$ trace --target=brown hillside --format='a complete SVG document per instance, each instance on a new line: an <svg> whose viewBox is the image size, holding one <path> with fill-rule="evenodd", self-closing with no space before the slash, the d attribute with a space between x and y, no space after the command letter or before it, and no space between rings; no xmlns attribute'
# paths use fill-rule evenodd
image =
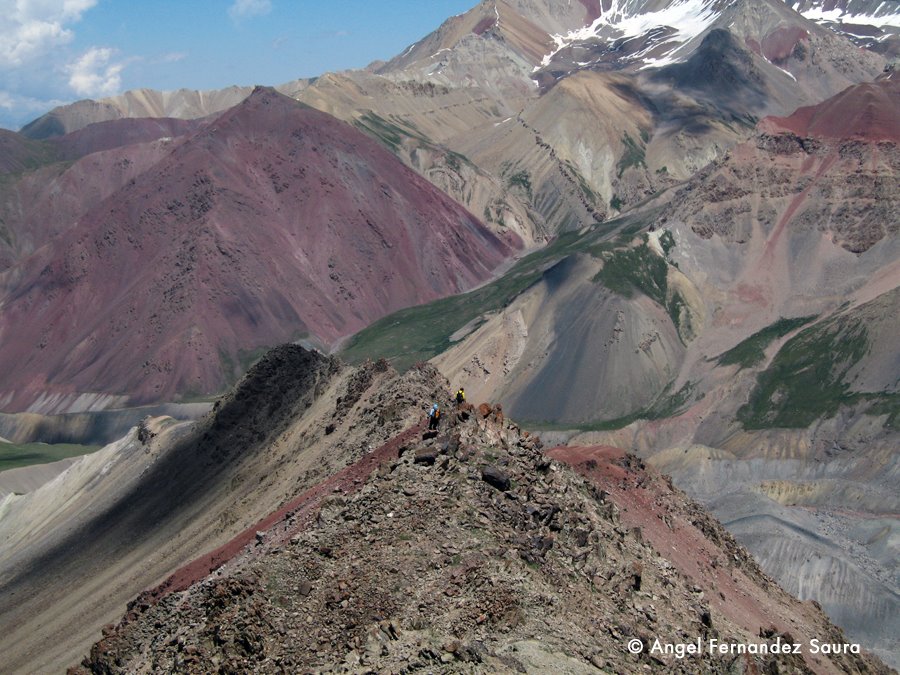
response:
<svg viewBox="0 0 900 675"><path fill-rule="evenodd" d="M850 87L819 105L802 107L788 117L768 117L760 123L760 128L770 133L785 131L804 137L839 139L860 139L870 141L886 140L900 143L900 79L891 78Z"/></svg>
<svg viewBox="0 0 900 675"><path fill-rule="evenodd" d="M406 167L380 145L344 123L265 88L176 146L166 157L86 214L74 227L0 277L4 305L0 317L0 404L5 409L65 409L67 396L86 391L125 393L137 402L222 390L249 351L304 335L328 344L391 311L464 290L483 280L520 242L514 237L502 242L465 210Z"/></svg>
<svg viewBox="0 0 900 675"><path fill-rule="evenodd" d="M888 672L881 663L864 655L816 656L811 653L770 656L709 654L709 642L771 644L781 641L809 646L813 638L841 644L845 639L816 606L793 600L764 575L741 547L703 510L632 456L607 449L560 449L544 455L541 441L505 419L499 408L485 404L448 413L438 435L409 430L295 500L210 557L201 558L155 590L137 597L118 626L109 626L76 672L141 671L317 672L580 673L659 671L677 673L784 672L797 673ZM663 642L702 642L703 654L680 659L671 654L649 653L656 638ZM644 653L629 654L628 641L637 641Z"/></svg>

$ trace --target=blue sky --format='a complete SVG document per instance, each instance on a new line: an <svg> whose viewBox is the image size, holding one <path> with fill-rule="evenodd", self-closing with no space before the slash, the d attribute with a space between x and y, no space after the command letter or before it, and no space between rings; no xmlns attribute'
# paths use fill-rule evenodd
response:
<svg viewBox="0 0 900 675"><path fill-rule="evenodd" d="M274 84L335 70L363 67L374 59L388 59L439 26L444 19L478 4L475 0L136 0L0 0L0 127L16 129L55 106L83 98L101 98L137 88L167 89L215 89L231 85Z"/></svg>

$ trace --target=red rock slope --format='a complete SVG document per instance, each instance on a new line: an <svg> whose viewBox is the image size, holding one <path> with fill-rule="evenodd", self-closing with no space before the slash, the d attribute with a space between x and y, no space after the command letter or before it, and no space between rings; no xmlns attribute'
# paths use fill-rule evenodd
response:
<svg viewBox="0 0 900 675"><path fill-rule="evenodd" d="M884 665L863 653L815 654L814 639L843 647L845 638L815 605L791 598L767 577L716 521L659 475L645 469L638 458L601 448L561 448L544 455L541 442L504 418L499 406L482 405L476 410L470 405L446 414L437 436L414 427L302 495L220 549L177 571L161 586L140 594L117 625L109 625L73 673L169 671L283 672L588 673L598 672L735 673L888 673ZM660 645L693 644L697 652L680 658ZM798 653L772 655L775 644L798 644ZM744 652L726 654L712 647L724 644L741 646Z"/></svg>
<svg viewBox="0 0 900 675"><path fill-rule="evenodd" d="M0 408L65 410L79 392L123 393L137 403L222 390L243 356L254 349L307 335L327 344L394 310L461 291L483 280L520 242L499 240L469 213L402 164L378 144L347 125L268 89L262 89L172 149L170 154L83 216L76 225L0 276Z"/></svg>
<svg viewBox="0 0 900 675"><path fill-rule="evenodd" d="M86 213L172 152L176 144L199 129L203 123L197 120L151 119L123 119L93 124L73 133L46 141L33 141L13 132L0 133L0 174L7 173L0 181L0 272L19 262L77 223Z"/></svg>
<svg viewBox="0 0 900 675"><path fill-rule="evenodd" d="M818 105L799 108L789 117L768 117L759 124L760 130L767 133L791 132L801 137L840 139L860 139L870 141L886 140L900 143L900 78L892 78L873 82L860 84L849 88Z"/></svg>

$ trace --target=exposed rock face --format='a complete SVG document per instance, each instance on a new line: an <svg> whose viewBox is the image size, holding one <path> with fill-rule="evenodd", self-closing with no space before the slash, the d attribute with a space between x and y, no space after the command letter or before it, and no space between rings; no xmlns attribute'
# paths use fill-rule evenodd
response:
<svg viewBox="0 0 900 675"><path fill-rule="evenodd" d="M509 230L533 244L556 232L577 229L630 207L677 180L682 180L749 134L758 115L787 113L801 104L813 103L853 83L875 77L886 65L882 56L858 50L846 40L798 14L781 1L672 3L643 1L622 3L485 0L464 14L456 16L388 62L366 70L279 85L279 90L343 119L360 122L374 113L381 121L367 127L418 172L502 232ZM56 110L27 127L26 133L42 138L81 128L86 122L139 115L190 117L222 111L250 92L237 87L217 92L155 92L143 89L101 102L86 101ZM632 101L611 116L610 105L623 90ZM573 77L581 82L551 96L542 96ZM595 91L590 106L585 106L584 81ZM521 129L506 124L512 116L530 127ZM597 82L615 74L614 86ZM440 145L457 154L447 158Z"/></svg>
<svg viewBox="0 0 900 675"><path fill-rule="evenodd" d="M343 369L333 360L289 344L266 355L236 388L221 400L210 415L193 426L162 417L144 424L145 433L136 432L72 465L65 473L28 495L4 499L0 532L4 545L0 551L0 646L5 668L13 672L57 672L80 658L105 624L118 618L126 602L202 553L215 550L246 530L247 542L256 542L256 532L270 528L258 522L302 492L321 483L319 496L327 496L334 487L322 481L424 419L424 409L446 389L433 367L414 369L402 376L381 364L371 363L357 369ZM328 425L335 427L331 435L323 432Z"/></svg>
<svg viewBox="0 0 900 675"><path fill-rule="evenodd" d="M839 0L822 2L822 0L786 0L787 4L803 15L872 52L895 58L900 54L900 12L895 4L881 2L877 0Z"/></svg>
<svg viewBox="0 0 900 675"><path fill-rule="evenodd" d="M78 223L2 276L3 307L0 330L4 344L0 404L6 410L64 411L74 392L124 393L134 402L169 400L182 394L218 391L237 374L247 353L277 342L305 337L327 344L393 310L464 290L482 280L520 243L513 233L503 242L473 216L406 167L375 142L345 124L269 90L262 90L179 144L157 162L84 215Z"/></svg>
<svg viewBox="0 0 900 675"><path fill-rule="evenodd" d="M790 135L775 137L762 136L757 139L757 148L744 147L733 150L728 161L700 172L696 180L697 189L686 188L677 202L676 210L694 210L690 227L701 237L708 238L717 235L733 243L746 242L750 237L755 222L773 235L785 229L797 236L809 231L828 234L845 249L854 253L865 252L885 237L896 234L900 225L897 218L898 196L893 188L900 166L898 146L892 143L875 144L851 140L828 143L810 142Z"/></svg>
<svg viewBox="0 0 900 675"><path fill-rule="evenodd" d="M717 109L739 114L764 109L769 95L759 63L755 61L751 52L742 48L733 34L727 30L715 29L706 35L695 51L682 63L673 64L659 70L650 77L653 81L664 82L677 89L697 92L706 100L715 100Z"/></svg>
<svg viewBox="0 0 900 675"><path fill-rule="evenodd" d="M610 444L650 456L671 451L663 466L711 504L778 578L805 598L816 598L855 636L896 661L895 623L897 589L890 554L898 535L894 522L860 496L868 488L886 505L897 470L886 449L896 445L898 349L887 337L897 332L898 238L898 148L885 131L899 128L891 80L854 87L817 107L784 119L764 119L756 135L657 202L623 220L629 236L603 238L602 226L549 247L540 269L514 268L506 284L521 274L534 274L534 283L476 317L459 322L448 336L452 347L434 359L443 372L474 395L499 398L514 417L559 426L623 426L621 430L583 435L574 442ZM804 495L808 489L819 495L814 518L803 503L772 506L770 494ZM713 458L692 452L674 461L696 444L712 448ZM629 299L627 280L642 276L645 282ZM762 488L780 474L784 486ZM613 268L617 276L593 282ZM707 476L728 476L707 485ZM834 570L835 581L823 581Z"/></svg>
<svg viewBox="0 0 900 675"><path fill-rule="evenodd" d="M783 235L798 237L811 230L828 234L844 248L854 253L863 253L885 237L895 235L900 227L900 196L895 188L900 172L900 81L892 79L853 87L819 105L800 109L788 118L767 118L760 123L760 134L751 142L735 147L729 157L702 170L686 187L680 189L669 210L674 216L662 220L685 220L698 235L708 238L716 234L730 242L746 242L758 226L774 240Z"/></svg>
<svg viewBox="0 0 900 675"><path fill-rule="evenodd" d="M465 13L449 19L436 30L378 69L379 74L394 78L399 76L454 86L478 87L501 99L513 96L529 95L533 89L530 74L543 55L552 49L553 42L548 32L549 22L543 22L526 8L514 7L502 0L487 0ZM566 19L558 15L552 22ZM582 25L577 19L575 25Z"/></svg>
<svg viewBox="0 0 900 675"><path fill-rule="evenodd" d="M234 174L253 134L229 144L202 132L202 171L185 150L158 176L172 193L155 205L146 239L100 203L95 183L85 192L66 190L69 209L109 225L101 235L72 234L61 258L14 269L0 279L13 293L0 299L18 313L0 329L9 373L41 370L7 338L24 325L22 343L52 348L75 363L52 362L30 391L8 391L0 403L66 410L92 398L76 395L109 374L124 383L122 393L156 386L148 396L170 396L160 382L205 391L226 380L219 367L179 360L216 352L209 335L226 335L235 375L247 324L262 324L273 340L297 338L305 323L329 341L394 307L380 291L417 303L481 281L521 233L532 242L551 232L580 230L686 178L659 220L654 211L637 212L657 231L626 242L632 249L675 245L637 267L664 270L639 294L586 283L614 266L610 250L572 252L497 316L475 317L473 334L448 357L453 371L506 396L507 409L534 419L575 424L661 413L648 407L662 400L673 420L640 422L594 439L654 455L712 505L775 576L803 598L817 597L848 630L896 656L896 584L889 572L897 539L894 496L896 432L896 323L872 311L897 312L897 89L881 83L848 90L830 102L752 127L757 115L787 112L878 73L897 40L868 31L867 54L798 17L779 2L718 2L693 4L703 29L690 35L670 25L672 2L487 1L443 27L379 71L322 78L298 95L361 126L421 174L495 224L506 244L482 233L467 214L436 224L442 233L463 222L476 239L460 245L438 239L437 252L408 245L440 199L419 209L396 256L379 260L379 273L418 258L447 274L413 276L417 288L397 288L370 272L350 280L329 264L315 232L312 254L294 244L283 213L295 213L296 164L269 162L248 152L255 177L245 185L204 173L208 164ZM560 618L561 633L528 616L520 631L480 598L477 583L459 600L484 610L473 622L511 630L520 659L496 643L484 652L476 629L424 594L413 599L437 618L436 635L474 630L472 642L431 644L419 624L383 625L369 614L406 608L409 593L383 589L384 576L351 585L352 563L331 560L287 517L301 550L281 571L315 607L342 612L364 595L375 603L312 634L325 664L446 667L549 669L549 659L578 670L587 658L612 669L683 664L628 661L588 652L589 629ZM229 549L210 555L152 598L165 597L155 618L190 617L191 662L244 668L264 656L295 659L289 647L267 645L262 617L295 634L304 629L258 577L262 569L244 561L252 576L188 591L191 583L248 543L262 550L280 540L265 526L226 508L206 543L220 543L240 524L253 527ZM756 386L783 364L800 327L764 342L754 365L735 367L716 358L781 319L807 317L819 333L859 310L866 338L838 330L828 346L853 346L852 361L834 358L842 401L837 408L813 408L814 426L800 431L743 430L738 416L758 390L768 401L763 421L790 420L798 391ZM480 500L472 485L457 493L449 475L466 472L485 493L518 504L519 459L451 450L436 439L407 450L392 471L403 496L385 497L367 482L365 507L435 507L420 494L422 486ZM334 244L357 272L393 243L374 216L403 220L381 197L399 198L371 179L384 165L350 182L372 188L363 205L346 196L342 157L321 152L341 177L319 172L302 190L359 208L326 214L373 226L374 236L351 254ZM34 230L7 221L45 187L80 175L49 168L24 183L4 206L0 265L9 265L62 231L36 210L14 221L48 223ZM396 425L406 405L384 414L357 404L385 372L370 369L347 381L329 415L316 417L333 444L361 413L370 437L385 440L380 424ZM376 527L350 503L324 507L317 528L360 559L389 562L436 593L444 587L442 551L413 564L367 550L327 525L334 513ZM283 497L331 468L326 461L301 479L280 454L265 470L238 472L237 491L260 516L267 499L241 482L273 481ZM127 287L138 255L158 256L167 272L143 288L165 297L161 307L122 303L96 289ZM539 525L519 558L540 567L568 545L553 528L566 517L525 511ZM612 494L619 461L634 473L629 488L647 487L634 461L575 449L573 463ZM189 668L175 641L152 657L134 656L143 636L127 624L109 639L111 654ZM416 528L448 527L451 547L470 553L468 515L441 503L449 515L417 514ZM628 558L632 541L615 558L615 589L634 594L655 587L645 563ZM105 165L129 208L153 196L147 185L127 186L150 165ZM721 609L671 604L665 616L698 615L697 630L719 629L715 612L740 605L740 589L705 588L728 595ZM359 618L372 619L397 649L363 655ZM634 519L629 537L668 551L653 518ZM229 302L222 316L191 291L220 273L228 280L211 291ZM87 103L71 113L81 121L123 114L113 105ZM246 621L249 631L215 633L204 621L218 614ZM310 569L340 578L348 587L323 595L307 577ZM252 213L276 225L257 239L233 227ZM263 272L246 260L245 235L253 252L272 250L285 253ZM530 572L516 564L489 568L505 589ZM34 623L10 621L12 641L35 648ZM623 20L662 13L667 21L623 35ZM46 292L50 295L46 334L28 326ZM502 528L488 527L489 546L522 549ZM310 306L281 292L296 287L326 289ZM49 117L31 131L41 137L64 131L70 122ZM138 342L116 337L114 358L100 339L137 326ZM513 586L514 593L536 607L551 592ZM73 312L59 296L68 287L79 287L84 304ZM80 313L98 320L86 333L65 333ZM545 633L561 649L548 658L531 638ZM402 550L404 541L378 531L369 541ZM232 593L259 601L252 611L220 599ZM362 436L338 446L349 458L369 444ZM19 146L10 145L9 171L26 166ZM565 603L592 593L580 576ZM362 485L377 463L361 464L352 479ZM565 501L566 511L597 512L593 504ZM295 142L273 134L272 157ZM133 363L118 362L145 347L153 357ZM128 456L138 468L150 438ZM114 267L112 273L88 273L86 262ZM205 638L220 638L215 655L202 651ZM96 311L91 302L115 308L116 319ZM270 442L256 425L252 448ZM137 615L157 611L149 600L135 606ZM25 606L38 607L49 595L31 594ZM75 151L96 143L87 128ZM98 668L109 666L101 646L93 657ZM183 240L174 224L199 229ZM183 607L165 593L186 590ZM341 652L331 640L359 639ZM304 276L290 276L300 255ZM835 11L804 1L803 10ZM259 193L279 208L260 207ZM382 459L405 442L382 448ZM171 571L157 560L154 575ZM256 282L273 277L274 290ZM834 669L863 668L843 661Z"/></svg>
<svg viewBox="0 0 900 675"><path fill-rule="evenodd" d="M496 121L441 139L452 149L473 160L478 167L525 188L515 195L547 232L575 230L623 211L677 180L683 180L712 160L721 159L726 149L751 135L756 118L768 114L784 114L881 73L883 58L860 50L777 1L672 3L646 2L613 3L509 2L489 0L454 18L376 71L383 77L470 92L473 108L489 97L502 105ZM406 117L410 122L427 123L430 112ZM539 91L522 88L522 82L537 82ZM309 95L320 87L317 82L302 94Z"/></svg>
<svg viewBox="0 0 900 675"><path fill-rule="evenodd" d="M813 636L841 644L843 637L814 605L797 603L778 588L716 522L659 476L646 471L638 459L607 449L558 450L550 454L578 470L547 459L540 440L503 419L449 414L436 438L404 434L401 443L389 442L326 483L327 491L309 490L241 538L229 557L184 568L157 589L137 597L118 626L109 626L75 672L220 669L271 672L337 669L395 672L421 668L434 672L595 672L663 668L670 672L732 672L735 657L707 653L684 660L651 651L654 642L708 641L770 643L775 639L808 645ZM820 672L855 669L888 672L867 655L815 656L741 656L743 668ZM645 653L632 656L625 647L629 640L638 640ZM417 461L426 451L435 454L435 463ZM486 460L502 467L480 468Z"/></svg>

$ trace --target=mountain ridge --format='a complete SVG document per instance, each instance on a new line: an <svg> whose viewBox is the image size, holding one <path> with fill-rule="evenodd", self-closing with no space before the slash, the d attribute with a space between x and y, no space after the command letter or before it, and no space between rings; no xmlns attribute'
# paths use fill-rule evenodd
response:
<svg viewBox="0 0 900 675"><path fill-rule="evenodd" d="M19 142L1 182L0 262L17 319L0 325L2 372L49 371L0 401L49 412L115 406L173 393L138 389L176 382L179 396L209 396L242 372L271 341L296 340L324 347L369 323L348 342L348 357L390 356L406 367L429 358L473 399L500 400L511 416L544 427L588 483L565 483L605 520L604 489L624 507L608 538L646 562L650 546L669 554L671 528L640 496L678 502L681 498L639 467L645 459L705 503L781 584L805 600L816 600L852 637L897 664L897 426L898 243L896 78L890 66L900 39L878 2L791 5L767 0L722 2L489 0L450 20L390 62L297 83L288 93L364 133L260 89L230 111L188 123L114 119L52 140ZM547 656L530 639L485 649L479 630L516 631L557 591L520 584L548 559L578 577L580 550L557 538L538 503L529 516L551 531L511 541L496 521L485 531L495 555L475 559L475 588L458 585L469 516L429 500L459 487L443 469L458 467L466 499L481 499L482 465L517 468L505 496L478 506L505 518L546 488L532 453L504 447L516 433L491 405L478 421L472 457L423 438L387 464L401 491L382 495L383 476L354 475L363 497L324 505L315 528L370 564L384 562L435 585L416 601L442 610L463 599L481 612L454 623L478 637L459 641L442 614L438 641L421 640L420 624L384 626L368 614L402 606L410 617L421 615L380 566L359 579L298 532L302 545L251 528L277 504L386 439L378 424L416 419L439 390L428 366L413 366L392 392L403 402L355 407L360 389L394 379L384 362L322 382L327 397L299 427L277 428L297 444L263 452L268 427L256 417L246 450L261 466L236 469L229 488L241 504L199 515L166 553L137 570L119 557L111 567L131 580L114 591L119 603L242 530L246 578L225 576L146 604L143 598L88 656L100 670L121 657L179 668L197 656L240 667L260 655L296 658L288 646L269 650L263 616L296 633L329 664L485 668L551 667L678 667L679 663L626 660L604 633L602 655L584 634ZM633 618L700 631L718 630L722 602L750 610L720 564L736 553L717 529L709 528L726 546L698 567L722 588L702 587L712 627L689 592L673 600L690 625L638 598L612 622L582 603L605 584L621 596L636 579L625 557L582 588L574 605L619 637L641 632ZM430 554L426 531L440 531L446 520L420 520L406 540L381 537L371 554L348 534L360 523L389 524L416 502L429 518L452 514L450 549ZM137 474L162 446L129 438L68 470L55 489L76 497L114 457L129 456ZM87 102L43 121L32 131L51 135L99 116L168 110L165 95L134 93L125 106ZM312 631L282 613L311 568L335 582L310 589ZM150 657L147 619L180 626ZM95 589L87 583L57 600L64 622ZM205 612L244 621L251 631L197 628ZM18 556L34 523L19 512L10 536ZM141 437L188 432L165 420L141 426ZM390 557L417 537L424 555L421 564ZM26 606L40 610L39 576L23 578ZM78 224L46 217L46 197L79 216ZM251 398L261 411L282 409L261 387ZM158 352L138 361L132 330ZM123 381L122 391L97 392L85 383ZM13 635L26 638L33 619L21 614ZM78 160L67 167L56 153L68 142ZM75 310L60 298L72 287L83 291ZM376 321L398 298L414 306ZM745 640L772 630L761 624L741 627ZM129 305L107 287L133 292L143 301ZM207 110L187 93L185 115ZM482 589L501 579L500 601ZM251 325L270 337L246 341ZM310 440L316 451L287 458ZM122 615L107 602L103 622ZM43 332L28 323L45 310ZM222 561L201 557L194 572ZM381 509L377 523L358 504ZM100 536L104 556L118 544ZM67 517L49 507L51 525ZM415 283L391 285L391 273ZM217 453L237 452L223 439Z"/></svg>
<svg viewBox="0 0 900 675"><path fill-rule="evenodd" d="M6 409L62 410L83 387L110 389L106 393L128 392L133 401L161 400L172 396L215 391L228 381L227 362L239 363L239 353L306 334L327 344L376 318L379 312L462 290L481 281L521 243L512 234L505 242L373 141L339 121L270 90L258 89L250 98L174 146L170 153L81 218L80 223L2 275L5 299L1 328L8 371L1 400ZM363 226L350 238L342 231L354 222ZM121 347L109 349L110 338Z"/></svg>
<svg viewBox="0 0 900 675"><path fill-rule="evenodd" d="M398 377L386 364L370 363L353 371L295 346L284 346L269 353L197 428L190 431L160 420L146 422L111 455L112 473L87 500L100 508L65 557L92 555L105 578L132 553L115 542L134 517L103 502L104 489L121 479L125 447L152 455L138 463L150 466L122 493L161 535L184 519L191 500L204 502L205 518L221 524L201 540L222 542L213 554L193 555L181 535L176 567L132 601L119 624L108 626L75 673L115 668L201 669L219 667L260 670L365 665L384 671L418 663L440 672L517 672L523 667L565 667L577 672L644 667L729 672L733 660L705 653L697 662L651 653L654 638L678 641L686 634L728 642L796 641L808 647L813 636L840 645L846 640L814 604L794 601L776 586L712 518L634 456L608 447L544 449L540 439L506 419L498 405L450 407L438 434L423 433L423 409L433 397L443 402L449 385L427 364ZM804 672L836 672L850 668L889 672L867 654L817 655L745 657L746 667L788 667ZM36 663L34 651L48 627L30 627L41 614L3 633L13 669ZM81 616L76 639L43 651L41 664L71 662L105 621L93 608ZM21 578L10 587L8 560L0 560L1 593L17 587L24 612L40 599ZM60 563L33 565L19 543L19 560L36 580ZM152 484L174 480L166 490L178 494L180 484L195 484L196 494L155 495ZM116 598L132 598L143 582L134 579L114 586ZM80 571L78 565L61 568L51 584L70 584ZM236 520L216 518L242 496L245 503ZM645 653L629 655L624 641L638 639ZM3 626L16 616L4 602ZM219 465L213 474L199 466L211 460ZM64 512L56 526L71 532ZM149 580L159 573L143 571L139 579ZM147 536L129 540L146 547ZM241 451L235 437L250 441Z"/></svg>

